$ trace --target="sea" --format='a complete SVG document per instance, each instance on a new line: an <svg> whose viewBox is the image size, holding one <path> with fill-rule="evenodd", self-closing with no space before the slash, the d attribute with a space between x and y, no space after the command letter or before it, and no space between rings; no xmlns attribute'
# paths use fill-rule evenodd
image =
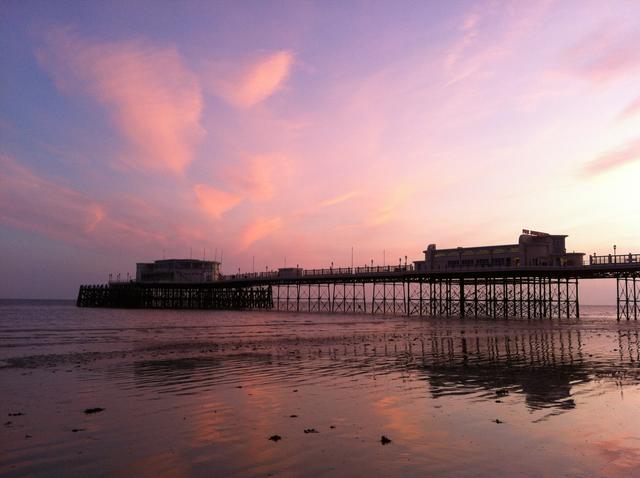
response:
<svg viewBox="0 0 640 478"><path fill-rule="evenodd" d="M82 309L67 301L16 301L0 300L0 476L7 477L400 477L529 477L640 476L640 350L638 321L617 321L615 307L582 306L580 319L472 319L234 311Z"/></svg>

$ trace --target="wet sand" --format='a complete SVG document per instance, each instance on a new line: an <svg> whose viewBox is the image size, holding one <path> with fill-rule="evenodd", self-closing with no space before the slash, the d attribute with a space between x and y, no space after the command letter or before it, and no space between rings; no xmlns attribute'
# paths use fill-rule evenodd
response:
<svg viewBox="0 0 640 478"><path fill-rule="evenodd" d="M0 411L4 423L0 429L0 475L13 476L617 476L640 475L640 348L637 322L616 323L613 308L584 308L581 320L422 320L414 318L270 313L91 310L58 303L4 303L0 305Z"/></svg>

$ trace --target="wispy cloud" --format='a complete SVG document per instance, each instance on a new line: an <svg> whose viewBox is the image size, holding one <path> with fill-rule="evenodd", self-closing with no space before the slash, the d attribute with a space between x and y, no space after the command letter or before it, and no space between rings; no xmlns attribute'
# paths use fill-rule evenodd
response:
<svg viewBox="0 0 640 478"><path fill-rule="evenodd" d="M210 80L209 84L214 94L222 98L226 101L240 108L249 108L265 100L281 89L289 75L294 62L294 56L292 52L283 50L265 55L258 59L244 64L215 63L209 69Z"/></svg>
<svg viewBox="0 0 640 478"><path fill-rule="evenodd" d="M18 229L34 232L42 236L70 244L122 251L130 248L140 251L147 251L151 248L174 244L207 244L210 238L205 236L200 229L174 223L172 219L166 217L168 212L151 206L149 202L129 195L97 200L85 193L67 184L62 184L58 180L41 175L21 164L13 157L0 154L0 223Z"/></svg>
<svg viewBox="0 0 640 478"><path fill-rule="evenodd" d="M487 2L479 6L475 6L460 19L458 29L458 35L454 41L444 53L444 69L447 75L448 79L445 85L450 86L469 79L482 80L493 76L498 63L516 50L518 43L538 25L547 13L551 2L547 1L513 4L509 8L496 2Z"/></svg>
<svg viewBox="0 0 640 478"><path fill-rule="evenodd" d="M246 156L237 161L220 175L234 192L255 202L267 201L275 196L281 183L286 183L293 169L293 161L283 154L259 154Z"/></svg>
<svg viewBox="0 0 640 478"><path fill-rule="evenodd" d="M619 114L617 118L620 120L625 120L640 114L640 96L627 105Z"/></svg>
<svg viewBox="0 0 640 478"><path fill-rule="evenodd" d="M240 236L240 245L241 249L245 249L255 242L269 236L282 228L283 223L281 217L263 218L259 218L244 228Z"/></svg>
<svg viewBox="0 0 640 478"><path fill-rule="evenodd" d="M106 211L104 207L99 204L94 203L87 205L87 209L89 220L87 221L84 229L85 233L89 233L93 232L100 223L105 219L106 215Z"/></svg>
<svg viewBox="0 0 640 478"><path fill-rule="evenodd" d="M399 211L415 192L415 186L412 182L406 181L397 185L390 190L380 193L377 199L378 205L366 219L363 225L371 227L379 226L388 223L396 217Z"/></svg>
<svg viewBox="0 0 640 478"><path fill-rule="evenodd" d="M595 83L600 83L633 74L640 69L640 50L638 46L640 42L640 31L635 31L607 24L585 36L576 44L566 52L563 58L563 63L570 73Z"/></svg>
<svg viewBox="0 0 640 478"><path fill-rule="evenodd" d="M94 232L97 226L105 219L106 213L104 206L72 188L57 184L53 181L41 178L9 156L0 154L0 165L3 173L0 177L0 222L10 226L33 231L49 237L76 242L83 237Z"/></svg>
<svg viewBox="0 0 640 478"><path fill-rule="evenodd" d="M242 198L241 196L214 188L204 184L198 184L193 188L198 202L204 211L211 217L215 219L220 219L224 213L232 209L241 202Z"/></svg>
<svg viewBox="0 0 640 478"><path fill-rule="evenodd" d="M597 158L585 164L582 172L588 176L595 176L623 166L630 163L640 160L640 138L626 144L620 148L604 153Z"/></svg>
<svg viewBox="0 0 640 478"><path fill-rule="evenodd" d="M358 191L350 191L350 192L337 196L330 198L320 202L320 206L323 207L331 206L342 203L351 199L355 197L359 194Z"/></svg>
<svg viewBox="0 0 640 478"><path fill-rule="evenodd" d="M177 50L172 47L157 47L141 41L127 41L108 43L93 42L65 30L52 30L45 35L44 45L37 53L40 64L53 75L59 88L72 95L79 89L90 95L107 109L113 122L133 148L121 160L128 166L143 170L160 170L181 173L193 159L193 148L205 134L200 122L203 103L200 87L197 78L183 63Z"/></svg>
<svg viewBox="0 0 640 478"><path fill-rule="evenodd" d="M459 28L460 36L450 49L445 56L445 68L450 69L456 65L466 51L472 44L474 40L478 35L478 25L483 16L477 8L465 16L462 21Z"/></svg>

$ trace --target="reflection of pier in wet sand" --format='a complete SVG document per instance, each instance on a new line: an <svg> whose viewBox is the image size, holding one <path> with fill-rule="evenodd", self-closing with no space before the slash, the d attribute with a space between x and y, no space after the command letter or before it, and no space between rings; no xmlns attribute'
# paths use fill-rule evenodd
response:
<svg viewBox="0 0 640 478"><path fill-rule="evenodd" d="M166 393L175 393L185 388L211 387L251 382L257 385L278 384L299 380L309 383L328 377L339 378L362 374L376 376L400 372L428 382L431 396L437 398L453 395L474 395L480 400L503 400L506 395L524 395L527 406L532 409L555 408L568 411L576 406L572 394L572 387L595 380L613 380L617 383L636 382L640 377L640 344L637 330L619 330L616 338L608 336L605 341L608 349L617 343L617 354L598 355L592 348L585 350L582 330L564 329L525 329L514 331L467 327L462 329L435 329L425 333L351 335L338 337L262 340L257 342L245 341L223 344L193 343L199 354L167 359L144 359L133 363L136 387L158 389Z"/></svg>

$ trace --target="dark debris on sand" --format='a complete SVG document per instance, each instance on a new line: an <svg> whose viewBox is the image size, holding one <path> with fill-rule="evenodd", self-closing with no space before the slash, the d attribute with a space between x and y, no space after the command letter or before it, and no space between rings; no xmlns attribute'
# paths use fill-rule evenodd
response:
<svg viewBox="0 0 640 478"><path fill-rule="evenodd" d="M269 440L276 442L282 439L282 437L281 436L276 434L277 435L271 435L273 436L269 437Z"/></svg>
<svg viewBox="0 0 640 478"><path fill-rule="evenodd" d="M93 408L88 408L84 410L84 413L87 414L93 414L101 412L105 410L105 409L100 407L97 407Z"/></svg>
<svg viewBox="0 0 640 478"><path fill-rule="evenodd" d="M391 443L391 439L383 435L382 434L380 441L380 442L382 445L386 445L390 443Z"/></svg>
<svg viewBox="0 0 640 478"><path fill-rule="evenodd" d="M304 432L305 434L310 433L320 433L314 428L307 428L309 429L304 429Z"/></svg>

